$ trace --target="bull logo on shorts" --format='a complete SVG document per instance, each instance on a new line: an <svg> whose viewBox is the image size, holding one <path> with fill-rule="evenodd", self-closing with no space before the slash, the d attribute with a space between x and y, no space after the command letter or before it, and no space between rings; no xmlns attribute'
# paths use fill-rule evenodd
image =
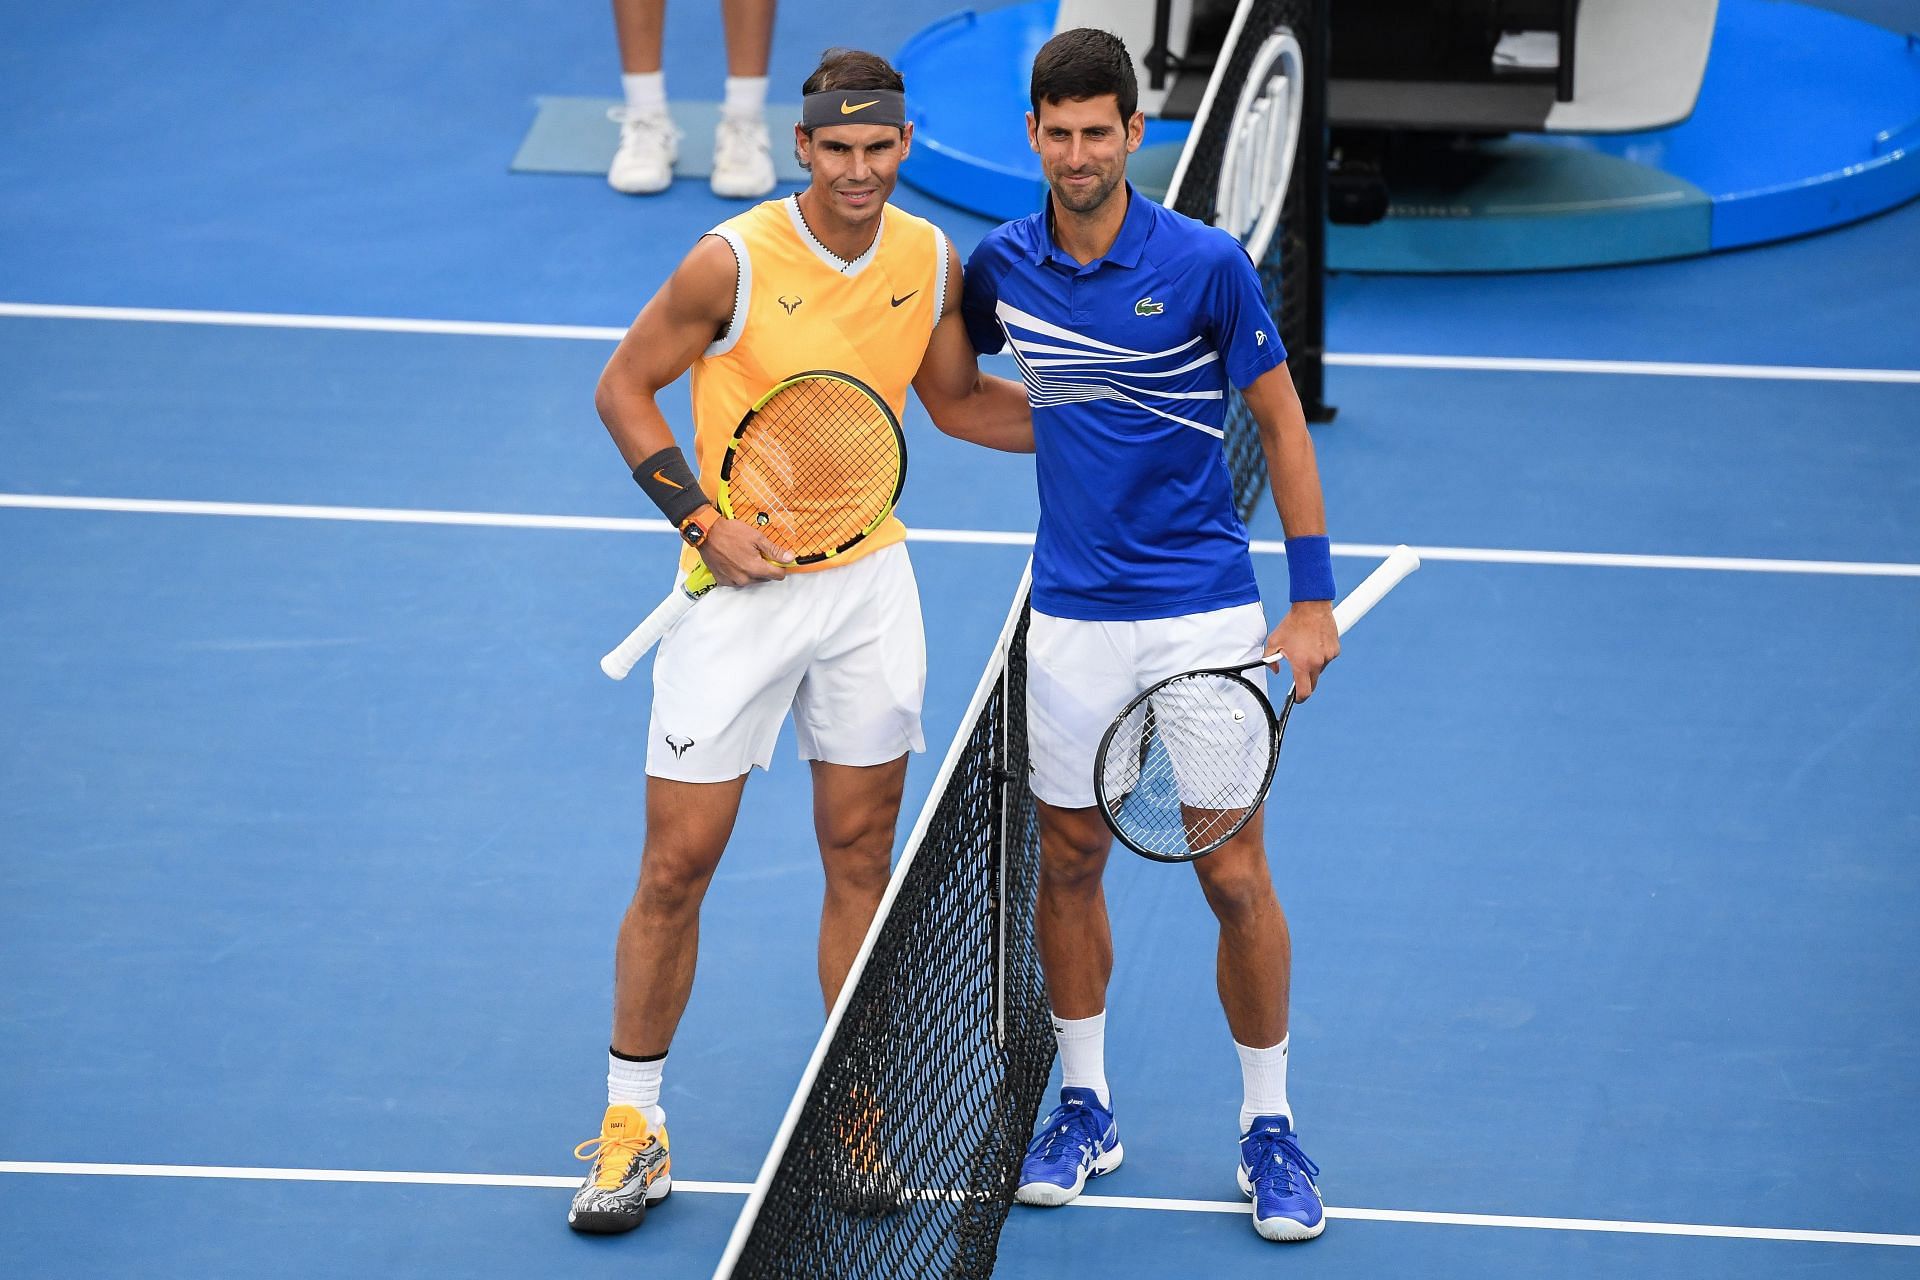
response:
<svg viewBox="0 0 1920 1280"><path fill-rule="evenodd" d="M665 742L673 752L676 759L681 758L688 749L695 745L694 741L668 733L665 737Z"/></svg>

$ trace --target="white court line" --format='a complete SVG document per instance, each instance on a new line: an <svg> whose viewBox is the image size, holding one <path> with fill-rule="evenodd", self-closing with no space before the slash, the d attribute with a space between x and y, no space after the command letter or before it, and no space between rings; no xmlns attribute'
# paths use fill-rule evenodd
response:
<svg viewBox="0 0 1920 1280"><path fill-rule="evenodd" d="M662 519L203 501L162 500L11 493L0 493L0 508L466 526L626 532L672 533L671 526ZM1424 560L1480 563L1886 577L1920 577L1920 563L1831 561L1423 546L1413 547ZM1031 547L1035 536L1026 532L912 528L908 538L914 542ZM1335 543L1334 555L1381 560L1394 549L1386 544ZM1283 554L1283 541L1258 539L1249 544L1256 554Z"/></svg>
<svg viewBox="0 0 1920 1280"><path fill-rule="evenodd" d="M396 1171L71 1162L0 1161L0 1173L273 1181L549 1188L577 1188L581 1177ZM673 1190L744 1195L751 1189L747 1183L674 1180Z"/></svg>
<svg viewBox="0 0 1920 1280"><path fill-rule="evenodd" d="M618 341L626 330L614 327L462 321L228 311L0 303L0 316L10 317L392 333Z"/></svg>
<svg viewBox="0 0 1920 1280"><path fill-rule="evenodd" d="M1330 366L1410 369L1597 374L1804 381L1920 384L1920 370L1637 361L1346 353L1326 353L1323 361Z"/></svg>
<svg viewBox="0 0 1920 1280"><path fill-rule="evenodd" d="M617 341L626 331L621 327L436 320L399 318L0 302L0 316L8 317L473 336L519 337L572 340ZM1420 355L1375 353L1328 353L1324 361L1332 366L1511 372L1533 372L1913 384L1920 385L1920 370L1704 363Z"/></svg>
<svg viewBox="0 0 1920 1280"><path fill-rule="evenodd" d="M1920 1235L1807 1230L1799 1229L1373 1209L1327 1206L1328 1218L1435 1225L1574 1231L1914 1247L1920 1247ZM0 1161L0 1174L139 1177L541 1188L573 1188L579 1178L551 1176L74 1162ZM1084 1195L1071 1203L1073 1208L1174 1211L1244 1215L1249 1211L1244 1201L1206 1201L1140 1197ZM747 1183L674 1180L674 1191L744 1195L752 1189Z"/></svg>

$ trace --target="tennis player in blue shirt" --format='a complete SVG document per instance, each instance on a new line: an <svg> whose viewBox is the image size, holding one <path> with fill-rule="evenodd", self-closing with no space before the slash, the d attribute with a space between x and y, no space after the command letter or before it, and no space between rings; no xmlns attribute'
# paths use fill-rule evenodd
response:
<svg viewBox="0 0 1920 1280"><path fill-rule="evenodd" d="M1125 179L1126 160L1143 136L1132 61L1119 38L1086 28L1057 33L1033 62L1028 132L1051 191L1044 210L996 229L982 241L964 271L964 320L979 352L1012 350L1033 407L1041 513L1033 561L1027 715L1042 846L1036 925L1064 1076L1061 1098L1028 1149L1017 1197L1030 1205L1063 1205L1123 1158L1104 1071L1104 1022L1113 948L1101 881L1111 839L1094 803L1093 764L1102 730L1138 691L1180 671L1241 663L1282 650L1302 700L1339 649L1323 502L1311 439L1255 269L1233 237L1142 198ZM1286 1090L1291 943L1256 820L1225 846L1192 864L1219 925L1218 990L1243 1068L1239 1184L1252 1201L1254 1228L1267 1240L1309 1240L1325 1227L1314 1165L1301 1150ZM1238 388L1256 420L1287 542L1291 608L1269 635L1222 447L1228 382Z"/></svg>

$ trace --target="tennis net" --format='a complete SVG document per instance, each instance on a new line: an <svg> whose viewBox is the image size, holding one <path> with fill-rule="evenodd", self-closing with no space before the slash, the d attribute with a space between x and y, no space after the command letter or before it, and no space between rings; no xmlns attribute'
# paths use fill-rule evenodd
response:
<svg viewBox="0 0 1920 1280"><path fill-rule="evenodd" d="M1028 777L1024 704L1026 589L1024 581L970 707L890 883L881 907L715 1274L740 1280L933 1277L949 1280L990 1275L1025 1145L1051 1069L1055 1046L1031 921L1037 882L1037 839Z"/></svg>
<svg viewBox="0 0 1920 1280"><path fill-rule="evenodd" d="M1324 403L1324 300L1327 139L1328 0L1242 0L1234 9L1164 202L1179 212L1231 231L1247 248L1259 271L1267 301L1288 354L1288 366L1309 421L1329 421L1335 412ZM1239 395L1230 391L1225 445L1242 519L1265 502L1268 491L1265 462L1254 420ZM1197 53L1190 47L1182 65L1193 65Z"/></svg>

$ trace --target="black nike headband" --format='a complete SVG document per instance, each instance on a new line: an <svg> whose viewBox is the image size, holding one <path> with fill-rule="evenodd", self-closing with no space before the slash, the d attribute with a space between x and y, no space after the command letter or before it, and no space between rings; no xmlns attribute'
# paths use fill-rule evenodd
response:
<svg viewBox="0 0 1920 1280"><path fill-rule="evenodd" d="M826 90L804 95L802 125L810 134L814 129L841 124L874 124L903 128L906 122L904 93L893 90Z"/></svg>

